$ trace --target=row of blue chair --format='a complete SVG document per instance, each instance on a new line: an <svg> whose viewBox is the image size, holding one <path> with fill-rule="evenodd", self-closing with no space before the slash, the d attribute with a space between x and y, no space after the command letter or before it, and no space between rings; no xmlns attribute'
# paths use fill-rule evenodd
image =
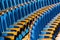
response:
<svg viewBox="0 0 60 40"><path fill-rule="evenodd" d="M59 14L57 15L58 17L57 17L57 19L55 19L53 18L55 21L53 21L53 23L51 23L51 25L47 25L46 27L43 28L43 30L41 31L41 34L39 35L39 39L44 40L44 38L47 40L49 39L49 40L55 40L55 38L57 35L59 31L59 29L60 27L59 27L59 23L60 23L60 16L58 16ZM50 39L49 38L50 38Z"/></svg>
<svg viewBox="0 0 60 40"><path fill-rule="evenodd" d="M40 3L41 4L42 3L44 7L47 4L47 5L54 4L54 3L60 2L60 0L2 0L0 1L0 11L11 7L10 7L17 6L18 4L22 4L26 2L31 2L31 1L38 1L38 3ZM40 1L40 2L39 2ZM42 6L42 5L41 6Z"/></svg>
<svg viewBox="0 0 60 40"><path fill-rule="evenodd" d="M1 28L0 35L2 34L2 32L5 32L6 31L6 28L9 28L10 25L14 24L15 22L18 22L18 20L20 20L22 18L28 15L28 14L33 13L35 11L40 8L44 6L47 6L47 5L54 4L54 2L53 1L51 1L52 3L50 3L50 0L49 3L47 1L40 1L38 0L38 1L34 1L33 0L30 3L27 3L26 5L24 1L22 3L24 4L22 6L17 7L18 4L21 4L21 3L19 3L19 1L16 1L16 0L12 0L12 3L10 3L11 0L2 0L2 2L0 1L1 4L0 9L1 8L2 12L1 12L2 15L0 15L0 28ZM4 11L4 9L12 7L12 10L8 9ZM56 3L60 1L55 2ZM8 11L8 12L5 12L5 11ZM17 7L16 9L15 7ZM21 0L20 1L21 2ZM46 2L46 4L45 3ZM13 7L13 6L15 6ZM9 5L9 6L8 6ZM2 9L3 9L3 10Z"/></svg>
<svg viewBox="0 0 60 40"><path fill-rule="evenodd" d="M18 19L19 21L22 17L23 18L29 14L33 12L31 11L33 9L30 8L31 6L32 7L32 3L28 4L26 4L17 8L14 9L7 12L2 11L4 12L1 12L2 14L0 17L1 21L0 19L0 26L2 30L0 31L3 32L7 30L5 29L10 27L9 26L15 23L15 21L16 23ZM35 1L33 5L36 3ZM37 7L36 6L34 7L33 8ZM27 7L28 9L26 9ZM30 9L31 9L30 11L29 9ZM4 10L6 11L8 10ZM14 7L13 6L13 8L14 8ZM27 11L27 12L26 13L26 11ZM5 14L3 14L3 13L4 13ZM30 5L30 6L29 6L29 5Z"/></svg>
<svg viewBox="0 0 60 40"><path fill-rule="evenodd" d="M27 29L20 34L14 39L16 40L22 40L23 39L25 35L29 33L29 28ZM1 38L0 36L0 40L10 40L12 39L5 38L2 36ZM6 36L8 36L8 34L3 34ZM11 36L12 36L12 35L11 34Z"/></svg>
<svg viewBox="0 0 60 40"><path fill-rule="evenodd" d="M2 30L1 30L1 33L2 31L6 31L6 28L8 28L9 27L9 25L11 25L18 21L17 20L22 18L26 16L39 8L40 8L40 4L38 4L39 1L38 2L35 2L33 1L31 3L28 4L26 4L17 8L13 9L14 7L12 8L13 10L9 11L9 9L5 10L6 11L8 10L8 12L4 12L4 9L3 12L1 12L2 15L0 17L1 20L0 20L0 26L1 26ZM38 7L36 6L39 5ZM37 8L36 7L37 7ZM32 8L32 9L31 9ZM30 10L29 10L30 9ZM3 14L4 13L4 14Z"/></svg>
<svg viewBox="0 0 60 40"><path fill-rule="evenodd" d="M8 8L15 6L18 6L16 5L21 4L32 0L0 0L0 5L1 3L0 7L0 11L5 9Z"/></svg>
<svg viewBox="0 0 60 40"><path fill-rule="evenodd" d="M14 24L15 22L17 22L18 19L21 19L22 17L25 17L29 13L30 14L33 10L37 10L35 9L36 5L35 5L36 2L33 1L32 3L26 4L17 8L13 9L14 7L12 8L13 10L9 10L8 8L7 10L4 10L1 12L2 15L0 16L0 28L1 28L0 35L2 34L2 32L6 31L6 28L9 28L10 25ZM34 5L33 7L34 9L32 10L31 8L32 8L32 4ZM4 12L8 10L8 12ZM29 10L29 9L31 9ZM26 11L28 11L26 12ZM32 11L31 10L32 10ZM19 12L19 13L18 13Z"/></svg>
<svg viewBox="0 0 60 40"><path fill-rule="evenodd" d="M0 24L2 25L0 25L3 30L1 31L6 31L6 28L10 26L8 25L15 24L13 23L18 21L16 20L23 18L21 17L25 17L29 12L29 14L36 10L40 8L40 4L37 3L41 1L35 2L34 1L28 4L24 4L26 5L21 6L10 11L6 12L2 15L1 16L1 23ZM37 7L37 5L38 5L38 6ZM29 9L30 9L30 10L29 11ZM7 11L7 10L6 9L6 11ZM2 11L2 13L3 13L3 12ZM18 14L17 15L17 13L18 13ZM4 26L5 26L5 27L4 28Z"/></svg>
<svg viewBox="0 0 60 40"><path fill-rule="evenodd" d="M49 7L43 8L35 13L35 14L33 14L26 19L25 19L25 21L17 22L17 24L15 24L15 26L12 25L12 26L10 26L11 29L8 28L8 30L10 30L10 31L7 31L8 33L2 35L5 36L5 38L6 40L8 39L8 37L10 37L8 34L10 34L11 35L11 37L15 35L11 35L11 34L14 34L14 33L12 33L15 30L16 31L15 33L17 33L18 32L19 35L19 32L17 31L18 30L18 27L21 29L20 27L21 27L21 25L25 25L25 26L22 26L23 29L26 29L26 28L28 29L27 27L31 24L32 24L32 23L34 21L33 19L36 19L40 14L39 12L43 12L45 10L45 11L49 9L51 9ZM19 39L19 37L17 37L17 40ZM23 32L24 34L23 35L25 35L25 32ZM40 13L43 14L43 13ZM16 25L19 25L19 26ZM9 38L12 39L12 38ZM31 21L33 21L31 22ZM26 22L28 22L26 23ZM30 27L29 28L30 29ZM16 29L17 28L17 30ZM12 31L12 30L14 30ZM7 37L7 36L9 36ZM50 6L51 7L51 6ZM21 32L21 31L20 32ZM9 32L10 32L10 33ZM21 34L20 35L21 35ZM6 38L7 38L7 39Z"/></svg>
<svg viewBox="0 0 60 40"><path fill-rule="evenodd" d="M59 2L58 4L54 4L56 5L47 11L45 12L44 13L38 20L37 20L32 29L31 34L31 40L37 40L38 39L38 35L41 33L41 29L42 31L45 26L45 24L46 26L48 22L49 23L60 11L59 12L60 6L59 8L60 4Z"/></svg>

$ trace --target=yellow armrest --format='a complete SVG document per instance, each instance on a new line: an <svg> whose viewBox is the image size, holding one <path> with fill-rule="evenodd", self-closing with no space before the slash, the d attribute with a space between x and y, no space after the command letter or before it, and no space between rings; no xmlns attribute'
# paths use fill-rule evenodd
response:
<svg viewBox="0 0 60 40"><path fill-rule="evenodd" d="M30 16L28 17L35 18L35 16L34 16Z"/></svg>
<svg viewBox="0 0 60 40"><path fill-rule="evenodd" d="M15 36L17 36L18 33L13 31L9 32L1 32L4 33L11 34Z"/></svg>
<svg viewBox="0 0 60 40"><path fill-rule="evenodd" d="M43 38L41 39L37 39L40 40L52 40L52 38Z"/></svg>
<svg viewBox="0 0 60 40"><path fill-rule="evenodd" d="M9 38L10 40L14 40L15 38L15 36L7 36L4 38Z"/></svg>
<svg viewBox="0 0 60 40"><path fill-rule="evenodd" d="M53 31L44 30L41 32L48 32L52 34L55 32Z"/></svg>
<svg viewBox="0 0 60 40"><path fill-rule="evenodd" d="M60 19L60 16L57 18Z"/></svg>
<svg viewBox="0 0 60 40"><path fill-rule="evenodd" d="M41 15L37 12L38 13L34 14L38 19L39 17Z"/></svg>
<svg viewBox="0 0 60 40"><path fill-rule="evenodd" d="M28 23L30 21L28 20L24 20L20 22L24 22Z"/></svg>
<svg viewBox="0 0 60 40"><path fill-rule="evenodd" d="M52 34L44 34L44 36L54 37L53 36Z"/></svg>
<svg viewBox="0 0 60 40"><path fill-rule="evenodd" d="M54 25L49 25L52 27L56 28L58 26Z"/></svg>
<svg viewBox="0 0 60 40"><path fill-rule="evenodd" d="M18 27L23 29L25 27L22 25L16 25L16 24L13 26L18 26Z"/></svg>
<svg viewBox="0 0 60 40"><path fill-rule="evenodd" d="M58 23L60 22L58 21L54 21Z"/></svg>
<svg viewBox="0 0 60 40"><path fill-rule="evenodd" d="M38 12L33 14L38 15L40 16L40 13L39 14Z"/></svg>
<svg viewBox="0 0 60 40"><path fill-rule="evenodd" d="M27 17L29 18L24 19L27 20L32 20L34 19Z"/></svg>
<svg viewBox="0 0 60 40"><path fill-rule="evenodd" d="M38 36L49 36L47 37L51 38L54 36L52 34L41 34Z"/></svg>
<svg viewBox="0 0 60 40"><path fill-rule="evenodd" d="M50 30L55 31L57 29L53 28L49 28L46 30Z"/></svg>
<svg viewBox="0 0 60 40"><path fill-rule="evenodd" d="M54 21L60 21L60 18L58 18Z"/></svg>
<svg viewBox="0 0 60 40"><path fill-rule="evenodd" d="M40 14L42 14L46 11L44 10L39 11Z"/></svg>
<svg viewBox="0 0 60 40"><path fill-rule="evenodd" d="M20 32L20 28L11 28L8 30L14 30L18 32Z"/></svg>
<svg viewBox="0 0 60 40"><path fill-rule="evenodd" d="M8 34L12 34L16 36L17 36L17 32L7 32Z"/></svg>
<svg viewBox="0 0 60 40"><path fill-rule="evenodd" d="M59 24L60 22L59 21L55 21L52 23L56 23Z"/></svg>
<svg viewBox="0 0 60 40"><path fill-rule="evenodd" d="M17 25L26 25L26 22L18 22Z"/></svg>
<svg viewBox="0 0 60 40"><path fill-rule="evenodd" d="M58 25L58 23L53 23L50 25Z"/></svg>

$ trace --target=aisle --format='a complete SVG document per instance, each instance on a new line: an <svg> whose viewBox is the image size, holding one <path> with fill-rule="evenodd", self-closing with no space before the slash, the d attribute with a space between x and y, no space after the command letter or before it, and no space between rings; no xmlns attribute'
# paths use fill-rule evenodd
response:
<svg viewBox="0 0 60 40"><path fill-rule="evenodd" d="M55 39L56 40L60 40L60 31Z"/></svg>

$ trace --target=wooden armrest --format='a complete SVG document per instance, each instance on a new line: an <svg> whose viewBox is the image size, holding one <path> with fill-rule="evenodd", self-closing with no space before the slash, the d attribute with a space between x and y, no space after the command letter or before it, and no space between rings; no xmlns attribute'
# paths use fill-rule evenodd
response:
<svg viewBox="0 0 60 40"><path fill-rule="evenodd" d="M40 40L52 40L52 38L43 38L41 39L37 39Z"/></svg>
<svg viewBox="0 0 60 40"><path fill-rule="evenodd" d="M44 30L40 32L50 32L48 33L54 34L54 31L53 31Z"/></svg>
<svg viewBox="0 0 60 40"><path fill-rule="evenodd" d="M17 25L26 25L28 23L24 22L18 22Z"/></svg>
<svg viewBox="0 0 60 40"><path fill-rule="evenodd" d="M53 23L50 25L58 25L58 23Z"/></svg>
<svg viewBox="0 0 60 40"><path fill-rule="evenodd" d="M7 36L4 38L7 38L11 40L15 40L15 36Z"/></svg>
<svg viewBox="0 0 60 40"><path fill-rule="evenodd" d="M48 28L47 30L55 31L57 29L53 28Z"/></svg>
<svg viewBox="0 0 60 40"><path fill-rule="evenodd" d="M27 17L29 18L25 18L31 20L33 19L31 17Z"/></svg>
<svg viewBox="0 0 60 40"><path fill-rule="evenodd" d="M17 24L13 25L23 29L25 27L22 25L15 25Z"/></svg>
<svg viewBox="0 0 60 40"><path fill-rule="evenodd" d="M49 25L52 27L57 28L57 26L55 25Z"/></svg>
<svg viewBox="0 0 60 40"><path fill-rule="evenodd" d="M20 28L9 28L11 29L7 29L10 30L20 32Z"/></svg>
<svg viewBox="0 0 60 40"><path fill-rule="evenodd" d="M3 32L1 33L6 33L10 35L12 34L12 36L17 36L18 33L14 31L10 31L12 32Z"/></svg>

